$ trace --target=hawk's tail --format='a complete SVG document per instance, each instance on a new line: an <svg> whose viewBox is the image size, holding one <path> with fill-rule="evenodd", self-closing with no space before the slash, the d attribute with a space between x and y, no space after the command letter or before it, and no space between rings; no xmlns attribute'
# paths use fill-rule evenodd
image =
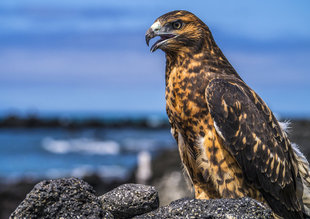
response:
<svg viewBox="0 0 310 219"><path fill-rule="evenodd" d="M303 154L300 151L297 145L293 143L292 142L292 146L295 153L298 164L298 171L300 175L302 186L303 187L299 189L302 191L302 200L304 208L304 212L310 219L310 169L309 164L307 160Z"/></svg>
<svg viewBox="0 0 310 219"><path fill-rule="evenodd" d="M310 218L310 170L309 163L305 157L301 152L298 147L295 143L291 143L297 162L298 168L298 172L301 180L297 182L297 192L301 202L303 203L304 213L304 217L306 218ZM287 122L279 122L279 124L284 132L285 132L285 134L289 131L290 125L290 121L285 121Z"/></svg>

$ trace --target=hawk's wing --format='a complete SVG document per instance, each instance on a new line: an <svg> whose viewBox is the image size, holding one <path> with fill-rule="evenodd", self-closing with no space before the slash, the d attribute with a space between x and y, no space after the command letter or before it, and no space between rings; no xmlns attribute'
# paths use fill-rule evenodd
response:
<svg viewBox="0 0 310 219"><path fill-rule="evenodd" d="M265 199L275 212L283 214L290 218L300 217L301 212L301 208L296 196L296 171L293 166L294 160L289 142L279 126L277 121L265 103L249 88L241 81L219 79L214 79L209 84L206 90L206 100L217 132L224 142L225 146L234 157L240 166L247 181L259 190L263 195Z"/></svg>

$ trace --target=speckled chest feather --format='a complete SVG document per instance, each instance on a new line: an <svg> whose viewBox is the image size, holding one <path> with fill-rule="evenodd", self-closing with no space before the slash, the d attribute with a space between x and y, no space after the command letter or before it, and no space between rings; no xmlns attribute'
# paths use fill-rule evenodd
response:
<svg viewBox="0 0 310 219"><path fill-rule="evenodd" d="M205 75L199 73L200 63L196 62L190 62L189 64L188 59L181 58L180 56L177 67L174 67L167 69L166 94L167 111L169 118L173 124L177 125L184 136L186 136L186 141L193 143L197 139L199 135L196 134L204 135L203 130L199 131L200 127L202 128L200 124L204 122L203 120L208 114L208 110L204 96L205 89L208 79Z"/></svg>

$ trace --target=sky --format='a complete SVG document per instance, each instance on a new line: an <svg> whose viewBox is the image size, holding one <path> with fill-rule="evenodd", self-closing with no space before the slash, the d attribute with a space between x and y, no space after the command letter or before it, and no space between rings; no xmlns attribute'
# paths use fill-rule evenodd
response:
<svg viewBox="0 0 310 219"><path fill-rule="evenodd" d="M183 9L191 11L203 20L210 28L217 43L240 75L267 103L275 113L283 115L301 115L310 116L310 73L308 68L310 59L310 2L306 0L295 1L283 0L232 1L228 0L210 1L168 1L160 0L156 1L68 0L0 0L0 112L14 111L63 112L89 111L104 112L108 111L165 112L164 87L165 58L162 50L151 54L145 43L144 34L157 17L172 10Z"/></svg>

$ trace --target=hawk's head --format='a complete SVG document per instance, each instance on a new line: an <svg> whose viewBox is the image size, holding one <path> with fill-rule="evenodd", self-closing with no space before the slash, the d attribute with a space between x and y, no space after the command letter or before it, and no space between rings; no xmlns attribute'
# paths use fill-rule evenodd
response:
<svg viewBox="0 0 310 219"><path fill-rule="evenodd" d="M193 14L187 11L180 10L178 11L173 11L163 15L155 20L153 24L147 31L145 36L147 45L149 45L149 41L154 37L159 36L160 38L151 48L151 52L153 52L159 48L166 52L176 52L188 48L193 47L194 49L198 49L204 44L204 40L211 34L207 26L198 18Z"/></svg>

